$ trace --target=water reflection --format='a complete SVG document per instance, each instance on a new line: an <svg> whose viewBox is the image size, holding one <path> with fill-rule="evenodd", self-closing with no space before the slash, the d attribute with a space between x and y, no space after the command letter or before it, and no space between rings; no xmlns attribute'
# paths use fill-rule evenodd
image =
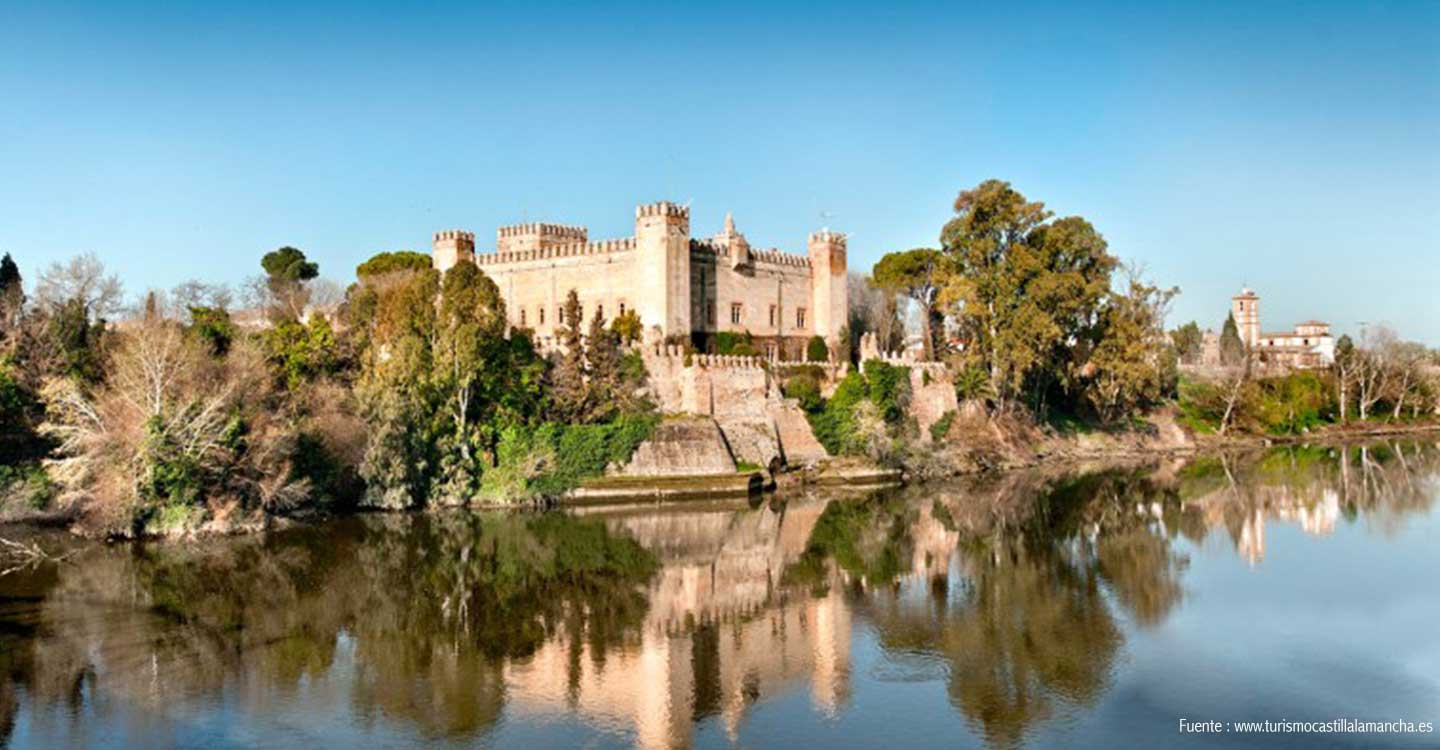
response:
<svg viewBox="0 0 1440 750"><path fill-rule="evenodd" d="M46 566L0 578L0 736L15 747L196 744L339 744L382 739L395 744L569 744L592 736L639 747L686 747L710 737L742 745L754 712L773 704L826 723L867 715L857 688L933 681L964 727L991 747L1022 747L1042 728L1070 725L1097 711L1125 670L1127 642L1164 625L1187 601L1186 577L1196 550L1223 544L1252 566L1264 566L1267 530L1291 526L1321 536L1353 522L1386 537L1433 510L1440 457L1434 445L1393 442L1361 447L1295 447L1247 457L1230 456L1081 472L1028 472L863 496L789 498L773 505L707 504L578 513L370 515L270 535L181 545L87 546L64 567ZM856 645L879 649L861 670Z"/></svg>

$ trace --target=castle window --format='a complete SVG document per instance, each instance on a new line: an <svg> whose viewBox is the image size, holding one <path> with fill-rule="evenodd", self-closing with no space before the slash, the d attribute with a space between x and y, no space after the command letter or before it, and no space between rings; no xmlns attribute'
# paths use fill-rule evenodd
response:
<svg viewBox="0 0 1440 750"><path fill-rule="evenodd" d="M732 324L737 324L741 323L743 307L742 303L731 303L730 317Z"/></svg>
<svg viewBox="0 0 1440 750"><path fill-rule="evenodd" d="M804 328L806 325L806 312L805 308L797 308L796 313L796 328Z"/></svg>
<svg viewBox="0 0 1440 750"><path fill-rule="evenodd" d="M596 309L596 317L604 321L604 311L603 304L597 304Z"/></svg>
<svg viewBox="0 0 1440 750"><path fill-rule="evenodd" d="M706 302L706 323L710 325L715 325L716 315L715 306L713 302Z"/></svg>
<svg viewBox="0 0 1440 750"><path fill-rule="evenodd" d="M626 306L623 301L618 303L618 312L619 316L624 316L626 313Z"/></svg>
<svg viewBox="0 0 1440 750"><path fill-rule="evenodd" d="M772 327L776 326L778 310L776 305L769 305L769 326Z"/></svg>
<svg viewBox="0 0 1440 750"><path fill-rule="evenodd" d="M538 322L541 326L545 324L545 310L543 306L538 308Z"/></svg>
<svg viewBox="0 0 1440 750"><path fill-rule="evenodd" d="M521 308L519 312L520 324L521 326L525 326L527 324L526 311L524 308Z"/></svg>

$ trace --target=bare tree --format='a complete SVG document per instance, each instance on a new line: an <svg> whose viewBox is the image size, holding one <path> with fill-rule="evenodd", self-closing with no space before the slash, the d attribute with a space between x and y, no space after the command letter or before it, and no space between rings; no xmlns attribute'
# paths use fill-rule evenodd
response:
<svg viewBox="0 0 1440 750"><path fill-rule="evenodd" d="M875 286L869 277L852 273L847 278L847 292L849 300L848 324L853 338L857 341L864 333L875 333L882 350L894 350L903 344L905 333L905 325L902 319L896 295Z"/></svg>
<svg viewBox="0 0 1440 750"><path fill-rule="evenodd" d="M1252 372L1252 358L1247 354L1240 364L1226 369L1220 383L1224 399L1225 406L1218 431L1220 435L1224 435L1235 418L1238 408L1244 397L1245 391L1251 380Z"/></svg>
<svg viewBox="0 0 1440 750"><path fill-rule="evenodd" d="M328 278L319 278L308 283L309 295L309 305L311 309L326 312L331 311L343 301L345 294L345 289L339 282Z"/></svg>
<svg viewBox="0 0 1440 750"><path fill-rule="evenodd" d="M122 305L123 289L118 277L112 274L107 275L103 264L94 253L87 253L75 257L63 264L53 263L41 273L38 279L35 295L37 303L52 312L73 301L80 301L89 320L105 318L119 311Z"/></svg>
<svg viewBox="0 0 1440 750"><path fill-rule="evenodd" d="M1355 371L1356 394L1359 416L1362 421L1367 419L1372 409L1386 394L1392 372L1386 360L1386 355L1392 348L1397 338L1393 329L1383 324L1375 327L1373 333L1368 331L1362 336L1361 346L1357 352Z"/></svg>
<svg viewBox="0 0 1440 750"><path fill-rule="evenodd" d="M192 279L181 282L172 289L169 296L175 309L177 318L184 322L189 323L191 308L204 307L228 310L232 303L233 295L231 289L226 284L210 284Z"/></svg>

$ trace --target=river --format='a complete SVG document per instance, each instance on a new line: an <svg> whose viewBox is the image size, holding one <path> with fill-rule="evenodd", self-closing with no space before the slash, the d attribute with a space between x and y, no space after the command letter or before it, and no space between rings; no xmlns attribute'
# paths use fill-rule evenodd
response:
<svg viewBox="0 0 1440 750"><path fill-rule="evenodd" d="M1027 471L891 490L559 512L359 515L252 537L107 546L31 530L28 539L72 555L61 562L21 566L0 577L0 745L13 748L810 747L843 748L1436 747L1440 735L1419 733L1181 733L1179 721L1440 721L1440 449L1433 443L1391 441L1364 445L1290 447L1257 454L1088 469Z"/></svg>

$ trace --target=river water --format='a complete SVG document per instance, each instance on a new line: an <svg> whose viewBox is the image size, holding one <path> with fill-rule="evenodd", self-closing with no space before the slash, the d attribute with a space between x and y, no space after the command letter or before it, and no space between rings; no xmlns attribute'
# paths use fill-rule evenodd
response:
<svg viewBox="0 0 1440 750"><path fill-rule="evenodd" d="M1256 455L1085 470L1023 472L896 490L545 513L365 515L249 538L108 547L41 533L39 543L73 556L0 575L0 745L16 748L763 747L801 748L1437 747L1438 733L1181 733L1179 721L1440 721L1440 450L1434 443L1388 442L1361 446L1289 448Z"/></svg>

